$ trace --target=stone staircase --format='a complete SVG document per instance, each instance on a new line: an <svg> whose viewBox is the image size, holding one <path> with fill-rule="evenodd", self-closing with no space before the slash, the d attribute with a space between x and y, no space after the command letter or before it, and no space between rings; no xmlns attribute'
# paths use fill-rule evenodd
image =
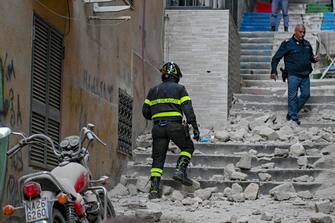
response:
<svg viewBox="0 0 335 223"><path fill-rule="evenodd" d="M201 188L217 187L219 192L223 192L226 187L231 187L233 183L238 183L244 188L251 183L259 184L260 193L267 194L274 187L291 181L297 191L304 191L308 190L312 192L319 188L322 182L318 180L318 176L327 169L312 166L313 163L322 157L321 151L327 144L303 144L306 152L303 156L296 157L290 156L278 156L278 150L290 150L291 144L285 143L260 144L242 143L195 143L195 151L188 172L189 177L199 182ZM241 48L240 68L243 85L240 93L235 95L236 101L230 112L231 116L254 117L264 116L264 112L274 113L280 118L285 119L287 108L286 84L280 79L276 82L269 80L271 57L283 39L290 37L291 33L262 31L257 30L257 32L240 32ZM315 127L326 128L335 126L334 122L322 121L318 117L321 110L335 110L335 80L327 80L312 80L312 96L307 103L308 113L302 115L302 127ZM142 177L149 179L151 164L151 145L149 141L138 142L138 148L133 151L133 159L129 161L125 175L128 183L136 184L137 180ZM186 191L195 190L191 187L185 187L173 180L172 176L178 156L178 149L171 144L166 159L162 184ZM297 6L298 16L291 13L291 24L290 31L297 20L317 17L317 25L310 25L316 30L320 28L320 15L302 15L303 10ZM249 13L249 17L258 22L257 29L267 24L268 15L255 15ZM238 164L246 154L251 154L251 165L249 169L237 168ZM228 178L226 176L232 163L234 170L244 177ZM296 180L302 176L307 176L313 180ZM251 23L246 22L244 28L248 27Z"/></svg>

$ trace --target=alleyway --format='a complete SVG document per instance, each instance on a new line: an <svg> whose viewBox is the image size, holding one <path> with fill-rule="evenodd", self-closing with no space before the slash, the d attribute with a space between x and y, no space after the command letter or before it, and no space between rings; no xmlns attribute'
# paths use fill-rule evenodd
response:
<svg viewBox="0 0 335 223"><path fill-rule="evenodd" d="M244 19L248 19L250 23L244 22L240 32L241 44L241 74L243 86L240 93L234 95L234 103L230 112L229 124L219 131L215 129L201 129L203 142L197 143L191 166L188 170L189 175L194 181L193 187L185 187L175 183L172 179L172 175L179 151L172 143L166 159L163 180L163 199L148 201L147 194L150 184L148 175L151 163L151 134L143 135L137 139L137 148L134 152L133 160L128 163L128 168L121 181L110 193L118 215L145 217L147 221L201 223L247 222L251 223L266 222L286 223L309 222L333 222L335 211L334 201L335 197L335 112L335 79L312 79L311 84L311 97L301 113L301 125L286 121L287 103L286 82L269 80L271 58L281 42L292 35L293 27L300 22L306 24L307 38L315 49L316 43L314 33L320 31L323 13L306 13L306 4L290 4L290 25L288 33L282 32L282 23L278 32L254 32L268 23L268 14L246 13Z"/></svg>

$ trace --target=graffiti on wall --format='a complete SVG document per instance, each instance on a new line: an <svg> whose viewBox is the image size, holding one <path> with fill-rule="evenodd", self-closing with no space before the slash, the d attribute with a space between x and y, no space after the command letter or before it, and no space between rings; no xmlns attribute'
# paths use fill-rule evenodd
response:
<svg viewBox="0 0 335 223"><path fill-rule="evenodd" d="M13 129L16 128L20 128L22 124L22 115L20 101L20 96L11 85L16 79L15 65L14 60L9 57L7 51L4 56L0 56L0 75L2 79L0 83L1 87L0 89L1 93L0 98L2 117L9 121L8 125ZM18 152L9 162L10 166L10 173L6 173L7 169L7 157L6 152L8 149L8 139L5 140L0 143L0 185L1 191L0 193L5 192L5 194L0 194L3 201L4 197L7 202L15 205L20 203L19 193L19 186L18 182L17 173L23 171L23 160L22 153ZM8 84L8 91L5 98L4 93L4 83ZM7 174L7 180L5 177Z"/></svg>
<svg viewBox="0 0 335 223"><path fill-rule="evenodd" d="M109 84L104 81L100 80L100 78L93 75L89 73L85 70L84 72L83 87L86 91L88 91L93 94L102 98L110 103L112 103L114 102L113 93L113 89L114 89L113 85Z"/></svg>

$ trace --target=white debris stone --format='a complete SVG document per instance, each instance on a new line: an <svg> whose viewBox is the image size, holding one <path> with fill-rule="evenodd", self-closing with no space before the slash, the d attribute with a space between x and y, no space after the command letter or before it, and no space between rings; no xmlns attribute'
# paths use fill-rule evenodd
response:
<svg viewBox="0 0 335 223"><path fill-rule="evenodd" d="M248 200L256 200L258 198L259 190L259 185L255 183L252 183L248 185L244 191L245 197Z"/></svg>
<svg viewBox="0 0 335 223"><path fill-rule="evenodd" d="M299 197L303 199L312 199L313 198L313 194L309 191L301 191L297 193L298 197Z"/></svg>
<svg viewBox="0 0 335 223"><path fill-rule="evenodd" d="M246 153L242 155L240 161L235 165L239 168L245 170L249 170L251 169L252 157L249 153Z"/></svg>
<svg viewBox="0 0 335 223"><path fill-rule="evenodd" d="M273 215L271 215L271 214L267 212L263 212L261 216L261 220L268 221L272 221L273 217Z"/></svg>
<svg viewBox="0 0 335 223"><path fill-rule="evenodd" d="M233 194L238 193L242 193L243 191L243 189L238 183L234 183L232 186L232 192Z"/></svg>
<svg viewBox="0 0 335 223"><path fill-rule="evenodd" d="M297 163L299 168L306 168L308 164L308 158L305 156L301 156L297 158Z"/></svg>
<svg viewBox="0 0 335 223"><path fill-rule="evenodd" d="M203 200L208 200L213 192L217 191L217 188L215 187L210 188L200 189L194 192L194 196L197 197L201 198Z"/></svg>
<svg viewBox="0 0 335 223"><path fill-rule="evenodd" d="M321 153L324 155L335 155L335 144L330 144L332 145L329 145L325 147L321 150Z"/></svg>
<svg viewBox="0 0 335 223"><path fill-rule="evenodd" d="M317 214L313 214L310 218L309 221L310 219L310 223L331 223L333 222L332 218L328 215L327 215L320 213L315 213Z"/></svg>
<svg viewBox="0 0 335 223"><path fill-rule="evenodd" d="M271 189L269 193L274 197L274 199L279 201L283 200L287 200L291 198L296 196L296 192L294 187L292 183L284 183Z"/></svg>
<svg viewBox="0 0 335 223"><path fill-rule="evenodd" d="M292 179L294 183L295 182L311 182L315 179L311 176L305 175L298 177Z"/></svg>
<svg viewBox="0 0 335 223"><path fill-rule="evenodd" d="M220 141L225 142L229 141L231 137L230 133L226 131L219 131L215 133L215 137Z"/></svg>
<svg viewBox="0 0 335 223"><path fill-rule="evenodd" d="M110 197L112 197L125 196L129 194L129 192L127 188L123 185L119 183L119 184L116 185L113 189L108 192L110 193L108 193Z"/></svg>
<svg viewBox="0 0 335 223"><path fill-rule="evenodd" d="M262 163L261 168L266 169L273 169L275 165L275 163L271 162L269 163L263 164Z"/></svg>
<svg viewBox="0 0 335 223"><path fill-rule="evenodd" d="M173 188L169 186L164 185L162 188L162 194L166 196L171 194L173 192Z"/></svg>
<svg viewBox="0 0 335 223"><path fill-rule="evenodd" d="M233 172L231 176L231 180L242 180L240 181L247 180L245 179L249 176L248 175L241 172Z"/></svg>
<svg viewBox="0 0 335 223"><path fill-rule="evenodd" d="M224 182L225 177L223 176L225 175L213 175L210 179L211 181Z"/></svg>
<svg viewBox="0 0 335 223"><path fill-rule="evenodd" d="M325 156L321 157L321 158L314 162L312 166L315 168L318 168L331 169L335 168L335 158L332 156Z"/></svg>
<svg viewBox="0 0 335 223"><path fill-rule="evenodd" d="M150 178L145 176L142 176L138 177L138 178L136 182L136 186L139 192L140 191L146 193L148 193L150 188Z"/></svg>
<svg viewBox="0 0 335 223"><path fill-rule="evenodd" d="M230 196L232 192L232 189L230 187L226 187L223 192L223 195L226 197Z"/></svg>
<svg viewBox="0 0 335 223"><path fill-rule="evenodd" d="M186 206L191 205L192 205L196 202L190 197L188 197L182 200L182 204Z"/></svg>
<svg viewBox="0 0 335 223"><path fill-rule="evenodd" d="M290 154L292 157L296 157L300 156L305 155L306 152L304 147L301 143L297 143L290 146Z"/></svg>
<svg viewBox="0 0 335 223"><path fill-rule="evenodd" d="M275 148L274 155L274 156L279 157L287 157L289 155L289 151L290 150L286 149Z"/></svg>
<svg viewBox="0 0 335 223"><path fill-rule="evenodd" d="M157 210L145 209L139 209L135 211L135 216L145 221L146 222L158 222L160 219L162 215L162 212Z"/></svg>
<svg viewBox="0 0 335 223"><path fill-rule="evenodd" d="M130 195L135 196L133 195L137 195L138 192L137 189L136 185L132 184L128 184L130 185L127 185L128 190Z"/></svg>
<svg viewBox="0 0 335 223"><path fill-rule="evenodd" d="M183 194L179 191L178 190L174 190L172 193L171 198L172 201L182 201L184 198Z"/></svg>
<svg viewBox="0 0 335 223"><path fill-rule="evenodd" d="M260 181L270 181L272 177L270 174L266 173L258 173L258 175L260 179Z"/></svg>
<svg viewBox="0 0 335 223"><path fill-rule="evenodd" d="M315 210L316 212L320 212L325 214L329 214L333 211L333 207L332 203L328 200L323 200L325 201L320 201L315 203Z"/></svg>

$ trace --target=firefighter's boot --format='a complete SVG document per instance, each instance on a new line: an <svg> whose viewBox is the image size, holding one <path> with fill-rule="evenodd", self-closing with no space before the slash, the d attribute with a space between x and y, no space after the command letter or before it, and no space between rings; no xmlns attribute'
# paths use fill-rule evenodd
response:
<svg viewBox="0 0 335 223"><path fill-rule="evenodd" d="M175 170L174 174L173 179L187 186L192 186L193 184L192 180L187 177L187 172L186 174L187 167L191 159L185 156L180 156L177 162L176 170Z"/></svg>
<svg viewBox="0 0 335 223"><path fill-rule="evenodd" d="M160 181L160 177L151 177L151 186L149 192L149 197L147 198L152 199L157 199L161 198L160 189L159 190Z"/></svg>

